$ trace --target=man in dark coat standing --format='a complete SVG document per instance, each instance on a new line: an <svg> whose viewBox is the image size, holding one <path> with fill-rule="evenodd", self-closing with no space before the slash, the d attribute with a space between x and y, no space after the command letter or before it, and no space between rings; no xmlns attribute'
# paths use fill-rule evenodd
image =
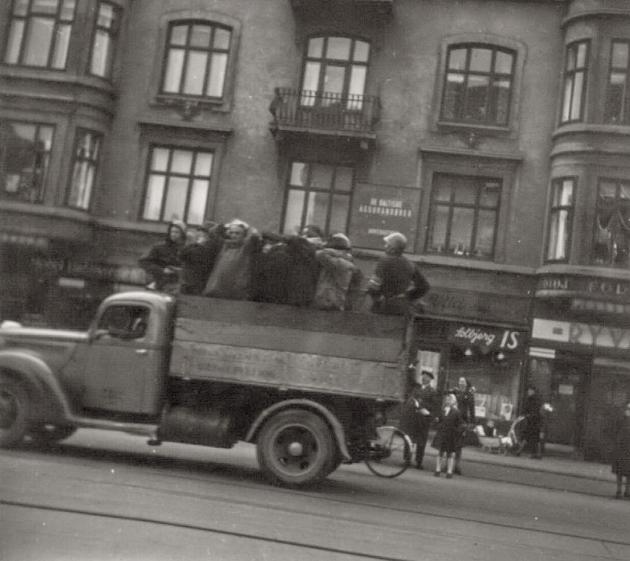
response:
<svg viewBox="0 0 630 561"><path fill-rule="evenodd" d="M168 226L165 240L153 246L146 255L140 258L139 263L150 279L147 287L160 291L175 293L179 287L179 276L181 268L180 251L184 246L186 238L186 224L179 220L173 220Z"/></svg>
<svg viewBox="0 0 630 561"><path fill-rule="evenodd" d="M209 276L213 268L222 244L223 239L222 234L223 226L212 222L206 222L204 226L195 228L192 234L193 238L180 252L180 259L183 266L181 288L181 294L200 295L204 289Z"/></svg>
<svg viewBox="0 0 630 561"><path fill-rule="evenodd" d="M412 302L422 297L429 289L429 284L416 265L403 256L407 243L407 239L402 233L394 232L383 238L385 246L385 255L378 260L374 273L368 282L367 291L372 299L372 312L396 315L404 315L407 311Z"/></svg>
<svg viewBox="0 0 630 561"><path fill-rule="evenodd" d="M417 469L423 469L423 460L431 424L438 413L440 406L438 393L430 383L434 378L432 369L428 367L422 367L420 373L415 375L421 379L413 385L409 397L403 407L401 419L401 428L416 443L416 450L415 465Z"/></svg>

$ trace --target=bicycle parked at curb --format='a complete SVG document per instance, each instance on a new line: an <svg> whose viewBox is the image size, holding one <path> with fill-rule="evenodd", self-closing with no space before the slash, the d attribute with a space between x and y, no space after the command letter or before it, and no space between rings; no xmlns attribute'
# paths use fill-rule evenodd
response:
<svg viewBox="0 0 630 561"><path fill-rule="evenodd" d="M407 470L411 462L411 449L412 445L409 436L396 426L384 425L376 428L377 437L370 441L370 446L366 453L364 461L370 471L377 476L387 478L393 478L399 476Z"/></svg>

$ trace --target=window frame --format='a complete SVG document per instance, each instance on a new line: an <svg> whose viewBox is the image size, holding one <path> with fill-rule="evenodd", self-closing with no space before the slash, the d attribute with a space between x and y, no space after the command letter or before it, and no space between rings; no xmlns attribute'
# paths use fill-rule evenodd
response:
<svg viewBox="0 0 630 561"><path fill-rule="evenodd" d="M559 125L583 122L585 117L586 100L588 88L591 50L591 40L587 38L573 41L567 44L565 48L564 64L562 86L560 93L560 114ZM578 73L582 73L583 77L582 86L580 92L580 100L579 115L575 118L571 118L575 101L575 78ZM585 45L584 66L578 67L578 54L580 45ZM567 86L569 80L571 80L571 97L568 109L565 105L565 94ZM570 58L569 56L571 49L575 49L575 68L568 70L568 66ZM566 112L567 118L563 118Z"/></svg>
<svg viewBox="0 0 630 561"><path fill-rule="evenodd" d="M92 36L88 61L87 66L87 73L91 76L110 82L112 81L113 77L116 54L122 21L123 10L121 6L109 0L98 0L97 7L95 11L92 32ZM105 75L96 74L93 70L93 60L95 52L96 40L98 31L104 32L108 38L109 58L107 71ZM115 20L114 29L112 30L99 25L100 8L104 5L111 6L115 15Z"/></svg>
<svg viewBox="0 0 630 561"><path fill-rule="evenodd" d="M355 164L351 162L335 162L297 158L288 159L288 167L283 200L283 204L280 225L280 231L285 233L285 224L289 201L289 195L291 191L301 191L305 193L298 231L302 230L305 226L312 223L306 220L307 216L309 193L323 193L328 194L328 200L325 224L317 224L323 231L326 236L333 233L330 229L330 224L333 205L332 198L336 194L348 197L348 205L343 233L349 232L353 200L357 176L357 169ZM318 165L332 167L331 184L329 189L317 188L311 188L310 180L313 165ZM339 167L349 168L353 171L349 191L338 191L334 189L337 171ZM308 165L308 178L304 187L291 184L292 168L294 163Z"/></svg>
<svg viewBox="0 0 630 561"><path fill-rule="evenodd" d="M233 49L233 30L228 26L218 22L205 20L175 20L170 22L167 27L163 55L163 61L160 75L158 95L162 97L175 97L189 100L219 103L225 99L228 69ZM204 52L208 57L205 66L202 88L203 92L207 92L211 83L212 54L217 53L226 54L226 60L221 87L221 96L211 96L206 93L198 94L193 94L182 91L185 87L186 73L191 52ZM164 90L164 84L168 70L169 53L172 47L171 39L172 29L178 26L187 26L186 43L183 47L184 55L181 72L179 80L178 91L174 92ZM230 32L228 49L220 49L210 46L206 49L191 46L191 28L196 25L211 28L211 35L210 44L214 39L215 34L218 29Z"/></svg>
<svg viewBox="0 0 630 561"><path fill-rule="evenodd" d="M0 129L4 129L6 125L11 123L35 127L35 142L38 141L43 127L48 127L50 130L50 150L44 150L45 169L41 177L41 182L36 199L16 199L20 202L26 202L32 204L43 204L45 199L45 195L50 167L55 141L56 125L50 123L38 121L25 121L13 119L0 118ZM3 173L0 177L0 200L11 200L11 197L6 197L6 166L2 161L6 156L2 151L0 146L0 161ZM20 182L22 178L22 172L20 172ZM32 155L36 156L35 151Z"/></svg>
<svg viewBox="0 0 630 561"><path fill-rule="evenodd" d="M544 258L544 263L565 263L569 262L571 255L571 248L573 237L575 210L578 182L578 176L563 176L553 178L551 183L547 231ZM565 257L550 257L552 235L553 219L554 214L560 214L563 212L567 212L566 225L567 229L564 247ZM556 187L562 188L566 181L571 183L572 197L572 201L570 205L554 204Z"/></svg>
<svg viewBox="0 0 630 561"><path fill-rule="evenodd" d="M17 67L43 69L62 72L67 69L73 30L76 19L78 0L74 1L70 19L62 19L61 14L66 0L59 0L56 11L53 17L46 13L32 12L33 0L27 0L26 15L16 15L15 10L18 0L13 0L10 7L2 59L2 64ZM54 21L50 42L46 56L46 64L42 65L36 64L28 64L24 61L30 29L34 18L40 18ZM21 20L23 24L16 60L12 62L7 60L9 52L12 30L16 20ZM62 43L58 31L60 27L65 25L69 27L65 54L63 66L54 66L53 62L56 50Z"/></svg>
<svg viewBox="0 0 630 561"><path fill-rule="evenodd" d="M445 58L440 99L439 122L444 124L484 127L509 128L513 117L513 99L515 95L517 64L519 53L515 48L495 43L467 42L451 42L446 47ZM492 121L488 118L484 121L466 119L464 114L469 93L467 86L470 76L489 76L489 83L487 90L486 108L493 110L487 112L496 115ZM464 85L463 100L459 108L455 108L458 115L451 119L445 117L445 104L448 87L448 78L451 73L455 73L464 77ZM496 117L497 109L496 99L492 100L492 82L507 76L510 80L510 84L505 122L499 122ZM487 72L475 71L470 69L471 52L474 48L485 49L491 51L491 70ZM450 52L457 49L466 49L466 55L465 69L461 71L453 71L449 69ZM512 59L510 74L496 72L495 67L496 57L499 52L511 55Z"/></svg>
<svg viewBox="0 0 630 561"><path fill-rule="evenodd" d="M606 86L604 111L603 118L604 123L615 125L626 125L630 124L630 39L612 39L609 53L608 78ZM611 80L613 73L622 73L622 71L625 75L622 98L620 107L616 114L620 118L616 121L608 117L608 101L611 90ZM628 53L628 60L625 68L617 67L613 67L613 56L615 45L622 44L626 45Z"/></svg>
<svg viewBox="0 0 630 561"><path fill-rule="evenodd" d="M472 259L477 261L494 262L497 258L497 249L501 219L501 213L505 188L505 178L502 173L495 176L485 175L468 175L457 171L451 172L436 171L432 174L431 189L428 211L427 231L424 246L424 253L430 255L468 259ZM458 254L445 251L434 251L430 248L434 235L434 229L436 222L436 207L448 207L448 220L445 233L445 240L449 241L452 230L453 214L453 208L472 208L474 212L470 232L471 245L469 253ZM440 177L463 178L474 183L477 189L474 205L461 203L455 204L453 198L456 190L452 190L450 201L437 201L435 197L438 190L438 181ZM479 224L479 210L493 210L495 214L491 256L480 256L474 255L474 242L476 241ZM479 205L482 183L488 181L498 182L500 187L495 207L488 207Z"/></svg>
<svg viewBox="0 0 630 561"><path fill-rule="evenodd" d="M598 216L600 209L600 195L601 187L604 182L613 183L615 186L615 210L619 211L620 192L622 184L627 184L630 192L630 179L618 177L600 176L597 179L595 211L593 224L593 228L591 254L588 261L591 265L608 267L617 269L630 268L630 251L629 251L627 264L618 264L614 263L614 256L611 255L610 259L606 262L602 263L598 263L595 257L594 253L597 242ZM627 240L628 238L628 249L630 249L630 231L628 231ZM630 208L630 197L627 199L629 208Z"/></svg>
<svg viewBox="0 0 630 561"><path fill-rule="evenodd" d="M186 200L184 207L184 217L176 218L190 225L201 225L207 214L213 192L213 184L216 166L217 152L216 148L207 148L199 145L193 146L182 144L169 144L163 141L149 142L148 146L141 203L140 205L139 220L146 223L160 224L170 222L174 218L164 216L166 198L169 190L166 182L160 205L160 217L157 219L145 218L150 177L156 172L151 167L154 149L165 149L169 151L167 167L167 171L156 173L167 178L174 177L188 177ZM198 224L188 219L190 208L192 183L196 177L204 177L207 181L206 202L202 214L202 219ZM179 173L173 173L171 169L173 152L178 150L190 152L194 154L191 164L191 173L187 175ZM197 154L202 152L212 154L212 158L209 176L195 176L194 170Z"/></svg>
<svg viewBox="0 0 630 561"><path fill-rule="evenodd" d="M91 211L95 190L97 182L104 139L104 135L100 132L95 130L83 128L76 128L70 170L68 178L68 183L64 200L65 206L82 211ZM85 207L70 203L70 199L72 192L72 183L74 175L75 167L80 162L93 163L93 168L92 185L90 186L88 203ZM97 151L98 153L96 159L84 158L79 159L77 156L77 151L82 134L90 134L95 137L98 143Z"/></svg>

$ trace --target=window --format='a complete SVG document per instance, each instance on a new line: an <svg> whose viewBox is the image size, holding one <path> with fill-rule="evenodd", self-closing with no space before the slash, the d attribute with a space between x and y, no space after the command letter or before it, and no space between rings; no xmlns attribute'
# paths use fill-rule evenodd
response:
<svg viewBox="0 0 630 561"><path fill-rule="evenodd" d="M66 64L71 31L74 16L76 0L13 0L9 33L4 59L5 63L18 65L64 69Z"/></svg>
<svg viewBox="0 0 630 561"><path fill-rule="evenodd" d="M343 103L346 109L360 110L362 106L366 80L370 49L369 42L343 37L315 37L309 39L303 71L301 104L307 106L318 105L327 106Z"/></svg>
<svg viewBox="0 0 630 561"><path fill-rule="evenodd" d="M581 41L568 45L566 55L563 98L561 117L561 122L563 123L582 120L587 77L588 55L588 41Z"/></svg>
<svg viewBox="0 0 630 561"><path fill-rule="evenodd" d="M98 329L106 331L108 336L119 339L139 339L145 336L147 330L149 319L149 310L143 306L123 305L112 305L107 308L101 317L98 323Z"/></svg>
<svg viewBox="0 0 630 561"><path fill-rule="evenodd" d="M347 232L351 196L354 178L354 171L352 167L295 161L291 165L285 207L285 216L282 231L286 234L296 234L307 224L317 225L326 232Z"/></svg>
<svg viewBox="0 0 630 561"><path fill-rule="evenodd" d="M427 251L431 253L486 259L491 259L494 255L495 240L502 183L500 179L462 176L443 174L435 174L432 192L429 232L427 243Z"/></svg>
<svg viewBox="0 0 630 561"><path fill-rule="evenodd" d="M228 59L231 41L231 30L217 25L198 22L178 22L170 25L168 33L165 63L160 91L164 94L174 94L187 96L219 99L223 97Z"/></svg>
<svg viewBox="0 0 630 561"><path fill-rule="evenodd" d="M552 181L552 192L550 212L550 221L548 243L546 255L546 261L566 261L569 256L572 226L575 185L575 179L571 178L559 178Z"/></svg>
<svg viewBox="0 0 630 561"><path fill-rule="evenodd" d="M592 262L598 265L626 267L630 264L629 260L630 254L630 180L600 179L599 183L595 223L595 230Z"/></svg>
<svg viewBox="0 0 630 561"><path fill-rule="evenodd" d="M618 124L630 124L630 42L626 41L613 41L611 49L610 69L605 103L604 120L607 123Z"/></svg>
<svg viewBox="0 0 630 561"><path fill-rule="evenodd" d="M162 146L152 146L150 151L143 219L155 221L169 221L175 219L183 220L189 224L203 224L208 197L213 160L213 153L209 151Z"/></svg>
<svg viewBox="0 0 630 561"><path fill-rule="evenodd" d="M507 49L486 45L456 44L448 48L441 114L441 121L494 126L507 126L514 81L515 63L515 52Z"/></svg>
<svg viewBox="0 0 630 561"><path fill-rule="evenodd" d="M107 2L99 2L95 31L93 39L92 50L90 64L90 73L97 76L108 79L111 78L116 39L118 32L120 20L120 11L118 7Z"/></svg>
<svg viewBox="0 0 630 561"><path fill-rule="evenodd" d="M0 123L0 170L1 192L1 198L34 203L42 201L47 169L52 147L54 127L48 125L6 121Z"/></svg>
<svg viewBox="0 0 630 561"><path fill-rule="evenodd" d="M67 202L68 206L86 210L89 208L94 185L96 171L100 153L101 139L101 135L92 132L79 130L75 144L73 168L72 169L71 182Z"/></svg>

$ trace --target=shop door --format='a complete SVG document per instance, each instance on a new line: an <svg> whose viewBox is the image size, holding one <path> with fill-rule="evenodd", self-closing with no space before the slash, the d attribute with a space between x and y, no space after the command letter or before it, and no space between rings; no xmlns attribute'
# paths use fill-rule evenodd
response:
<svg viewBox="0 0 630 561"><path fill-rule="evenodd" d="M584 394L588 371L588 363L558 361L554 365L551 375L549 400L553 410L549 415L548 432L547 441L559 444L574 446L579 446L581 437L584 414Z"/></svg>

